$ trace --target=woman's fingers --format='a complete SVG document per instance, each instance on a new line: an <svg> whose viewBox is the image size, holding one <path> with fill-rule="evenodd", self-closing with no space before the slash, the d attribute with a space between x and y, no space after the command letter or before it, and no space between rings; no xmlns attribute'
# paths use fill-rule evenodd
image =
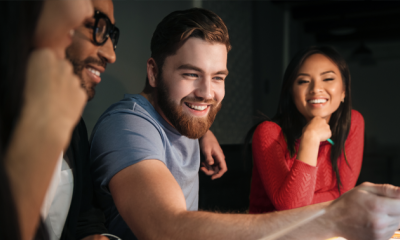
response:
<svg viewBox="0 0 400 240"><path fill-rule="evenodd" d="M332 133L329 125L326 121L326 120L320 117L315 117L304 127L303 131L303 135L306 131L313 133L311 134L318 137L317 138L321 141L325 141L332 136Z"/></svg>
<svg viewBox="0 0 400 240"><path fill-rule="evenodd" d="M66 145L73 128L78 121L85 105L87 98L85 91L82 89L79 78L73 72L72 66L66 59L58 59L53 51L48 49L41 49L33 52L29 58L27 69L26 83L24 93L25 102L24 111L36 112L37 116L35 120L42 122L44 126L52 130L52 134L57 135L63 138Z"/></svg>

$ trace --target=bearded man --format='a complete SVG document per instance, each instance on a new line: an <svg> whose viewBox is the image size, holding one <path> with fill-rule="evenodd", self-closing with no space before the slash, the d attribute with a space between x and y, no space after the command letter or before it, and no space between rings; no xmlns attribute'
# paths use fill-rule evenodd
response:
<svg viewBox="0 0 400 240"><path fill-rule="evenodd" d="M400 189L392 186L379 186L371 184L365 184L350 191L334 202L329 202L281 212L255 215L245 214L224 214L196 211L198 207L198 172L200 165L199 138L206 134L220 108L225 92L225 79L228 75L227 64L227 54L231 47L227 28L220 17L209 11L197 8L171 13L160 22L155 31L151 43L151 57L147 62L147 82L144 90L141 94L128 95L121 101L111 106L99 119L93 131L90 154L92 175L94 179L95 191L106 216L106 225L111 233L118 235L124 240L139 239L259 239L276 231L295 224L317 213L326 212L323 216L286 235L284 239L324 239L335 236L342 236L349 239L388 239L397 227L400 220L400 199Z"/></svg>

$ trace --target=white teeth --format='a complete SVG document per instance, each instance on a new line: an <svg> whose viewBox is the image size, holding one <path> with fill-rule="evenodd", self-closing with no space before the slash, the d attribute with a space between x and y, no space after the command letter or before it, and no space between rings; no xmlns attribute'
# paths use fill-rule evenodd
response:
<svg viewBox="0 0 400 240"><path fill-rule="evenodd" d="M208 107L206 106L200 106L189 104L187 104L190 108L201 111L206 109Z"/></svg>
<svg viewBox="0 0 400 240"><path fill-rule="evenodd" d="M88 68L90 67L86 68L92 73L97 76L100 77L100 72L92 68Z"/></svg>
<svg viewBox="0 0 400 240"><path fill-rule="evenodd" d="M309 100L309 103L317 104L320 103L324 103L328 100L324 99L311 99L313 100Z"/></svg>

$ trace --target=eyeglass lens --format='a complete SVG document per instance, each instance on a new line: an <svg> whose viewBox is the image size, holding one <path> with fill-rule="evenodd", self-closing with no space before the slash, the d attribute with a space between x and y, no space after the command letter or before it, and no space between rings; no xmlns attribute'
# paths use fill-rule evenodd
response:
<svg viewBox="0 0 400 240"><path fill-rule="evenodd" d="M104 18L100 18L98 21L97 27L96 30L96 41L99 43L103 43L106 39L108 37L107 32L107 23L105 19Z"/></svg>

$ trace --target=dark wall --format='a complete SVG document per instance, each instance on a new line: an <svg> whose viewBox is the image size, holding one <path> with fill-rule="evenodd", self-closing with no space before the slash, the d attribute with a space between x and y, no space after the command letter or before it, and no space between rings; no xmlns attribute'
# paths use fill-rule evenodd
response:
<svg viewBox="0 0 400 240"><path fill-rule="evenodd" d="M253 84L252 80L254 79L253 68L252 35L253 31L252 20L252 1L203 1L203 7L212 11L220 16L228 27L232 49L228 55L228 66L229 74L225 82L225 97L222 103L222 107L216 118L211 128L221 144L241 144L246 133L252 124L253 101L252 94Z"/></svg>
<svg viewBox="0 0 400 240"><path fill-rule="evenodd" d="M252 13L253 18L252 22L254 31L252 35L253 41L252 49L253 53L253 71L254 75L253 84L253 103L254 101L253 112L254 117L259 111L270 117L273 117L276 111L280 91L282 74L284 70L283 63L283 20L284 9L267 1L258 1L253 2Z"/></svg>

